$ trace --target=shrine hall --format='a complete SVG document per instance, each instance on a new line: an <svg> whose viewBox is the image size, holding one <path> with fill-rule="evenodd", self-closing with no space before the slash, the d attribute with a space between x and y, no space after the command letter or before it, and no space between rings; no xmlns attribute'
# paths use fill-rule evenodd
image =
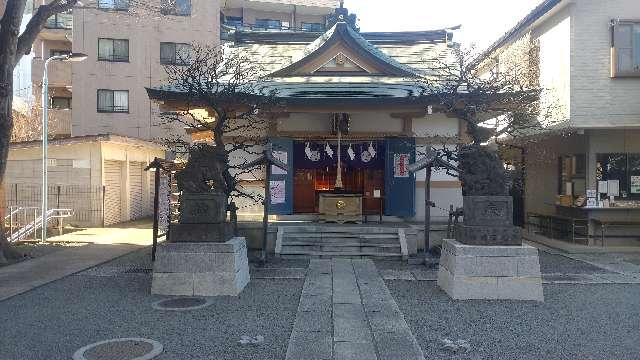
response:
<svg viewBox="0 0 640 360"><path fill-rule="evenodd" d="M434 59L447 59L454 45L452 31L447 29L409 32L358 32L340 18L326 33L283 31L276 32L234 29L226 33L227 47L234 51L243 51L270 73L265 86L275 91L282 110L268 115L269 126L265 134L273 148L273 156L287 165L287 171L273 166L269 180L270 200L269 214L276 220L312 221L344 223L423 221L425 172L411 173L407 168L426 147L454 146L459 143L464 127L458 119L439 111L434 99L432 107L421 94L415 78L429 76ZM435 170L431 179L431 197L437 207L432 210L434 220L446 220L450 206L459 207L462 203L461 185L457 179ZM149 96L162 103L161 109L172 110L172 102L166 100L180 97L169 87L148 89ZM258 219L262 212L261 204L239 204L239 219ZM264 191L264 180L247 178L240 183L244 188Z"/></svg>

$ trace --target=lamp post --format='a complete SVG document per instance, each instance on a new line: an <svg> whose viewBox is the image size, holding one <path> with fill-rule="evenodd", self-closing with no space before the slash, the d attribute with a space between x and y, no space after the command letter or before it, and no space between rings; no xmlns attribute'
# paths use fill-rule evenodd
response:
<svg viewBox="0 0 640 360"><path fill-rule="evenodd" d="M66 55L59 55L48 58L44 64L44 68L42 86L42 107L43 111L42 122L42 200L41 217L42 233L41 240L46 242L47 216L47 211L48 207L47 202L48 193L47 172L48 152L47 154L48 138L48 65L50 61L70 61L77 62L85 60L87 56L86 54L78 53L71 53ZM34 226L36 220L34 217Z"/></svg>

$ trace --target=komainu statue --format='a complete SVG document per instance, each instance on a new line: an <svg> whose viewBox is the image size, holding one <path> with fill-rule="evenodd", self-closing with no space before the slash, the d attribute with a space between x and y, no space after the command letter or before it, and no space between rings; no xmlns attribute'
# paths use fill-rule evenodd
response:
<svg viewBox="0 0 640 360"><path fill-rule="evenodd" d="M180 191L193 194L202 193L224 193L226 189L226 183L223 176L226 159L226 152L221 148L207 144L197 144L192 147L189 152L189 159L185 168L176 175L177 184Z"/></svg>

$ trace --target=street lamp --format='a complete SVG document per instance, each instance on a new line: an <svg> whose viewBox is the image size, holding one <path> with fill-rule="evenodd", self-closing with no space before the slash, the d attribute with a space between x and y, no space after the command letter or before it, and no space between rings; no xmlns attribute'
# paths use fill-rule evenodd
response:
<svg viewBox="0 0 640 360"><path fill-rule="evenodd" d="M41 207L42 242L46 241L47 219L47 200L48 194L47 171L48 160L47 157L48 135L48 66L49 62L58 60L60 61L79 62L85 60L88 56L82 53L70 53L65 55L59 55L48 58L44 64L44 69L42 87L42 107L43 111L42 122L42 172L42 209ZM36 219L34 219L34 227L35 223Z"/></svg>

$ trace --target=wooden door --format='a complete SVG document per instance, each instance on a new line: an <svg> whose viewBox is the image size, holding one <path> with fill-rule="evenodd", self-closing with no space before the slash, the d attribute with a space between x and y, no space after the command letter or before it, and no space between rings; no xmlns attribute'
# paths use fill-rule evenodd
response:
<svg viewBox="0 0 640 360"><path fill-rule="evenodd" d="M316 203L315 180L315 170L306 170L300 169L295 171L294 184L294 213L300 214L311 213L315 212Z"/></svg>

